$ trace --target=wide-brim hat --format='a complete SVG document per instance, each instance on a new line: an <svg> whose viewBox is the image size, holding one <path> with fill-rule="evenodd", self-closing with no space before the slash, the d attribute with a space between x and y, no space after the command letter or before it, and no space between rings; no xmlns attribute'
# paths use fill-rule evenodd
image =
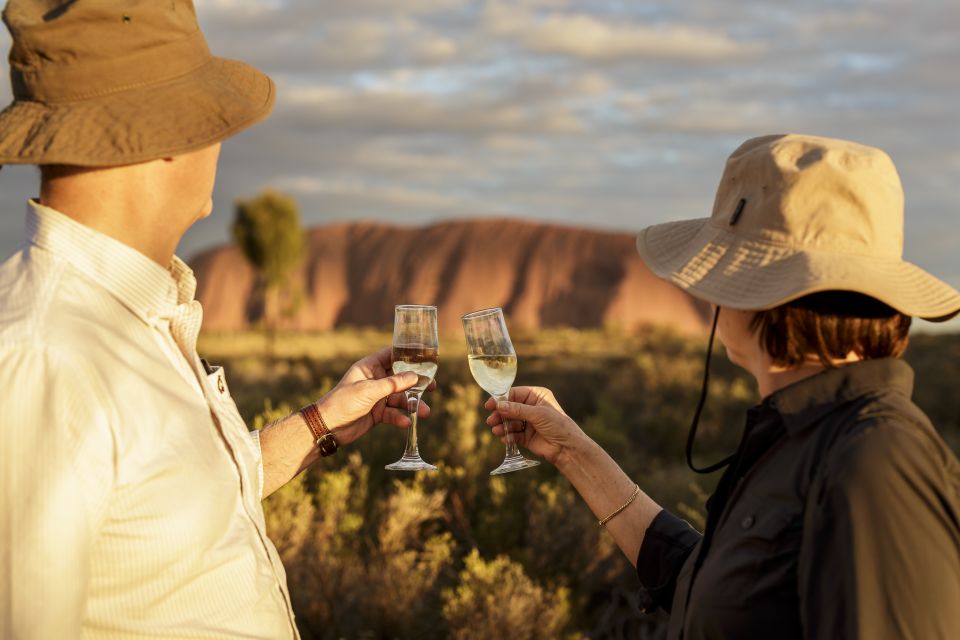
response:
<svg viewBox="0 0 960 640"><path fill-rule="evenodd" d="M245 63L215 57L209 52L191 1L124 3L107 0L83 0L57 5L39 0L10 0L2 15L14 39L9 58L14 101L0 115L0 164L66 164L92 167L131 164L189 152L214 144L268 116L274 103L276 89L269 77Z"/></svg>
<svg viewBox="0 0 960 640"><path fill-rule="evenodd" d="M942 322L960 313L960 292L903 258L903 190L893 163L886 153L878 149L842 140L792 134L761 137L746 141L729 157L717 192L711 217L655 225L642 230L637 239L638 251L651 271L699 298L720 306L744 310L767 310L809 294L833 290L857 292L872 297L905 314Z"/></svg>

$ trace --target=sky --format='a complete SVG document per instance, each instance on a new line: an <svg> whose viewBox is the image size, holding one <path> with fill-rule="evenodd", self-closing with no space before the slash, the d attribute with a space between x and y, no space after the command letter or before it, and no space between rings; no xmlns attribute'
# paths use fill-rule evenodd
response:
<svg viewBox="0 0 960 640"><path fill-rule="evenodd" d="M270 120L224 143L212 215L187 232L178 252L188 258L205 247L228 242L234 202L272 186L297 198L306 226L344 220L376 220L412 225L462 217L507 216L631 232L656 222L708 216L725 159L744 139L768 133L796 132L847 138L887 150L899 169L906 195L905 257L960 289L960 4L954 0L796 1L474 0L198 0L201 26L215 54L249 62L270 74L278 85L277 105ZM36 169L6 166L0 174L0 260L13 252L23 235L23 201L36 193ZM11 98L5 82L0 99L5 105ZM5 32L0 47L10 46Z"/></svg>

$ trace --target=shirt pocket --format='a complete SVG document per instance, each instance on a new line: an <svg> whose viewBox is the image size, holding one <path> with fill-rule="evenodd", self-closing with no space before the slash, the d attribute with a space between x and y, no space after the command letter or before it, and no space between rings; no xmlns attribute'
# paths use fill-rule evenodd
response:
<svg viewBox="0 0 960 640"><path fill-rule="evenodd" d="M802 512L798 509L785 506L763 507L754 510L745 510L731 524L739 529L738 542L739 551L737 555L742 563L742 569L752 582L750 591L757 593L779 592L788 587L795 586L797 566L802 535Z"/></svg>

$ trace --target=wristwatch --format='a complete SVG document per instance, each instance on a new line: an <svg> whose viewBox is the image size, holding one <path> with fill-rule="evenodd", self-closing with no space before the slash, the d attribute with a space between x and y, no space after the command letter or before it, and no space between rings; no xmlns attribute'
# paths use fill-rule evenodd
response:
<svg viewBox="0 0 960 640"><path fill-rule="evenodd" d="M311 404L300 409L299 413L303 417L307 424L311 429L316 439L315 444L323 457L330 456L337 452L338 446L333 433L326 425L315 403Z"/></svg>

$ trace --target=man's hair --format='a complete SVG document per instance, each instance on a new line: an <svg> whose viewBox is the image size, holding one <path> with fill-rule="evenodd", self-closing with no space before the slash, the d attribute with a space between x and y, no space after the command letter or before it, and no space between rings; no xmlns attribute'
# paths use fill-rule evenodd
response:
<svg viewBox="0 0 960 640"><path fill-rule="evenodd" d="M833 367L833 359L845 359L851 351L863 359L901 356L906 349L911 318L872 297L849 291L826 291L805 296L772 309L756 312L750 324L750 330L758 335L760 344L769 354L776 365L788 367L797 366L814 357L826 367Z"/></svg>
<svg viewBox="0 0 960 640"><path fill-rule="evenodd" d="M77 173L82 172L84 168L70 165L54 164L37 165L40 175L41 181L43 182Z"/></svg>

